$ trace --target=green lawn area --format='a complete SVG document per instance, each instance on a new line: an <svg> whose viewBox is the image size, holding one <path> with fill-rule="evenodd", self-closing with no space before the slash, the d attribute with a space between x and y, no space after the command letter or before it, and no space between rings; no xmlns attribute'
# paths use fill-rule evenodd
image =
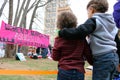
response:
<svg viewBox="0 0 120 80"><path fill-rule="evenodd" d="M1 64L0 69L18 70L57 70L57 62L54 61L49 59L38 59L36 60L27 58L27 61L21 61L23 62L19 61L18 61L14 59L2 58L4 59L0 59L0 66ZM56 80L56 76L58 75L53 75L49 74L51 75L0 75L0 80ZM84 80L91 80L91 76L86 76L86 79ZM88 66L88 64L85 65Z"/></svg>

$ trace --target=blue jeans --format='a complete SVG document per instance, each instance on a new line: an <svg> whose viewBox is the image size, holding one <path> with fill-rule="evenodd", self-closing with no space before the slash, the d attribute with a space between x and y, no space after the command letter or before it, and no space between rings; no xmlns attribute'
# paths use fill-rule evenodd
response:
<svg viewBox="0 0 120 80"><path fill-rule="evenodd" d="M59 67L58 72L57 80L84 80L84 73L78 72L79 71L72 69L74 70L64 70L60 68Z"/></svg>
<svg viewBox="0 0 120 80"><path fill-rule="evenodd" d="M119 64L119 59L117 53L113 52L111 53L110 53L98 56L93 56L93 62L94 60L93 65L93 79L91 80L112 80L113 77L115 72L116 72L118 64Z"/></svg>

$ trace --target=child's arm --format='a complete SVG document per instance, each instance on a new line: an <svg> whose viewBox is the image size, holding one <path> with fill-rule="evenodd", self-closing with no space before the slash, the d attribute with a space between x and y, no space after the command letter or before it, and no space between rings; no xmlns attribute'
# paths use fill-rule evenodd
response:
<svg viewBox="0 0 120 80"><path fill-rule="evenodd" d="M55 39L54 45L52 51L52 59L56 61L59 61L61 52L59 42L60 44L59 40Z"/></svg>
<svg viewBox="0 0 120 80"><path fill-rule="evenodd" d="M84 48L84 54L87 61L90 65L93 65L93 58L92 53L90 49L90 47L87 42L88 41L85 41Z"/></svg>
<svg viewBox="0 0 120 80"><path fill-rule="evenodd" d="M76 28L71 28L67 29L69 28L66 29L66 28L62 30L59 31L59 36L67 39L85 39L86 36L90 34L95 30L96 26L96 22L95 18L91 18L89 19L85 22L85 23L80 25Z"/></svg>

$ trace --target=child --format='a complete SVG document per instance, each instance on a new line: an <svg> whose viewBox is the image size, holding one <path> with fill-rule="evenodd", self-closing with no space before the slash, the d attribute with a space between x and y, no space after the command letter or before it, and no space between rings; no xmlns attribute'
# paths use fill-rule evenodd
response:
<svg viewBox="0 0 120 80"><path fill-rule="evenodd" d="M88 15L89 19L83 24L81 25L77 28L64 29L60 31L59 32L59 36L62 37L72 39L80 38L83 39L88 35L89 35L90 41L90 46L92 51L93 59L93 75L92 80L112 80L113 76L116 71L116 69L119 63L119 59L117 54L116 53L117 49L116 46L115 37L118 31L117 27L116 26L113 18L111 14L104 13L108 10L108 4L107 0L92 0L88 3L87 7Z"/></svg>
<svg viewBox="0 0 120 80"><path fill-rule="evenodd" d="M81 40L66 40L62 38L58 37L56 37L55 40L54 46L52 52L52 56L53 60L58 61L58 73L57 80L84 80L84 72L85 74L84 65L85 63L84 62L86 58L91 65L92 63L92 57L91 52L86 40L85 39ZM70 12L63 12L58 16L57 23L57 28L61 30L64 28L67 28L65 29L76 27L77 23L77 20L74 14Z"/></svg>

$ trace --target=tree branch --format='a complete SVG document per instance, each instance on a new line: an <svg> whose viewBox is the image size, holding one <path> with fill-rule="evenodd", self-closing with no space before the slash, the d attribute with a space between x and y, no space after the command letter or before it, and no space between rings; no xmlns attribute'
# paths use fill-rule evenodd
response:
<svg viewBox="0 0 120 80"><path fill-rule="evenodd" d="M16 19L14 23L14 25L18 26L18 23L20 19L21 13L22 15L22 10L25 4L26 0L23 0L21 7L17 15L17 17L15 17Z"/></svg>
<svg viewBox="0 0 120 80"><path fill-rule="evenodd" d="M38 9L40 7L42 7L46 5L50 2L54 0L48 0L47 2L39 6L38 5Z"/></svg>
<svg viewBox="0 0 120 80"><path fill-rule="evenodd" d="M35 0L28 10L27 9L27 14L36 4L37 0Z"/></svg>
<svg viewBox="0 0 120 80"><path fill-rule="evenodd" d="M20 0L18 0L17 7L14 20L13 25L16 26L18 25L15 25L15 24L17 20L18 15L17 17L18 14L19 7L20 3Z"/></svg>

